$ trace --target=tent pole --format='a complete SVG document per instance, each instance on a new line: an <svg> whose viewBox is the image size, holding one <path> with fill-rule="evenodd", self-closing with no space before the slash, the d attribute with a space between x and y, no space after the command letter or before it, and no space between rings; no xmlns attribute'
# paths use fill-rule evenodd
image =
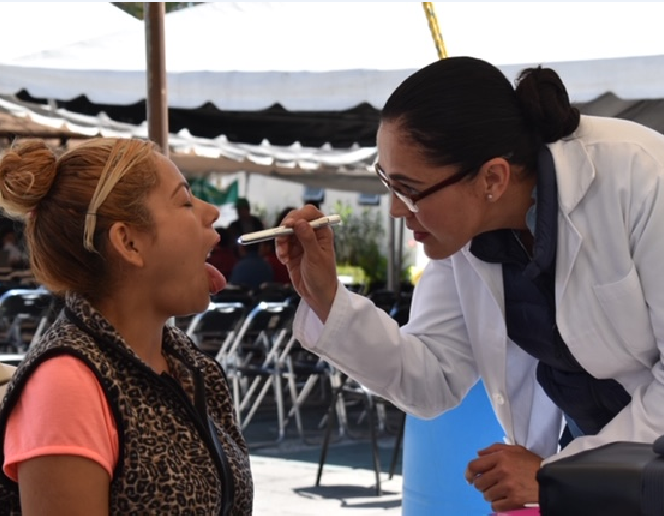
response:
<svg viewBox="0 0 664 516"><path fill-rule="evenodd" d="M405 232L405 224L403 218L399 218L399 223L397 235L397 241L396 243L397 251L395 263L395 291L399 297L401 293L401 283L402 279L401 275L403 268L403 247Z"/></svg>
<svg viewBox="0 0 664 516"><path fill-rule="evenodd" d="M165 3L159 2L144 2L144 15L146 50L147 80L147 106L148 138L156 143L163 154L168 157L169 153L168 140L168 112L166 78L165 47ZM170 326L175 326L175 320L172 316L166 323Z"/></svg>
<svg viewBox="0 0 664 516"><path fill-rule="evenodd" d="M437 50L438 58L442 59L449 57L440 31L434 6L432 2L422 2L422 4L432 37Z"/></svg>
<svg viewBox="0 0 664 516"><path fill-rule="evenodd" d="M387 283L386 287L388 290L395 291L395 277L396 247L396 234L395 227L396 223L394 218L390 216L388 226L388 246L389 250L387 258L388 258L387 271Z"/></svg>
<svg viewBox="0 0 664 516"><path fill-rule="evenodd" d="M164 155L168 156L168 112L166 74L165 51L165 2L144 2L144 17L146 45L147 79L147 104L148 138L156 143Z"/></svg>

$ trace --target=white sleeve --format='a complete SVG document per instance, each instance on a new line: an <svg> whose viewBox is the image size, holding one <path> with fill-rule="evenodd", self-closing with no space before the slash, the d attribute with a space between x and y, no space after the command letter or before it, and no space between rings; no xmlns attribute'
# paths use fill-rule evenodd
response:
<svg viewBox="0 0 664 516"><path fill-rule="evenodd" d="M294 333L303 345L373 391L411 414L429 419L457 405L478 380L478 373L460 306L453 269L449 260L429 262L414 292L409 323L402 328L382 310L365 297L352 293L340 285L325 326L305 302L301 303L294 321Z"/></svg>

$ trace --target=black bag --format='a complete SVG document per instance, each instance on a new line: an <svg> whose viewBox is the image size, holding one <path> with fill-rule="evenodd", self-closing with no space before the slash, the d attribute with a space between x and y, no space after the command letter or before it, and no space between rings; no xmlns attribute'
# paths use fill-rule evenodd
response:
<svg viewBox="0 0 664 516"><path fill-rule="evenodd" d="M615 442L562 459L543 466L538 473L540 516L664 516L664 436L656 441L654 445L634 442Z"/></svg>

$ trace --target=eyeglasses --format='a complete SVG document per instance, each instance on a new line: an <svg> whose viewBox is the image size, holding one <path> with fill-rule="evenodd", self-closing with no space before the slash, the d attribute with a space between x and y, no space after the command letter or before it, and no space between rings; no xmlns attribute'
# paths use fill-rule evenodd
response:
<svg viewBox="0 0 664 516"><path fill-rule="evenodd" d="M391 191L401 202L403 202L410 211L416 213L419 209L416 203L429 196L439 191L460 181L468 175L469 170L463 170L428 188L420 192L408 194L395 186L387 175L376 162L374 166L377 175L387 189Z"/></svg>

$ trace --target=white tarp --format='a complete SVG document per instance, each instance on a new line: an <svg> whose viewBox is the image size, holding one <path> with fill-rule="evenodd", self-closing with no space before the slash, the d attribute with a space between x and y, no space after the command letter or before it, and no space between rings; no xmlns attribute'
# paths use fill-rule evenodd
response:
<svg viewBox="0 0 664 516"><path fill-rule="evenodd" d="M141 31L143 23L108 2L2 2L0 4L0 18L2 25L0 32L0 63L4 64L15 61L23 56L41 53L47 53L55 49L115 32L131 30Z"/></svg>
<svg viewBox="0 0 664 516"><path fill-rule="evenodd" d="M437 58L420 2L333 2L241 3L225 2L206 4L166 15L166 52L169 106L193 109L208 101L225 110L257 110L278 103L291 110L344 110L365 101L379 108L396 85L415 69ZM450 55L474 55L503 66L510 79L524 66L533 63L553 63L567 83L573 101L586 102L610 91L625 99L664 97L664 39L660 36L664 2L436 2L440 28ZM145 39L142 27L30 55L0 65L0 93L14 93L23 87L38 97L69 99L84 94L96 103L129 104L145 98Z"/></svg>
<svg viewBox="0 0 664 516"><path fill-rule="evenodd" d="M186 176L190 177L214 174L234 174L240 172L264 175L300 183L315 188L326 188L372 194L384 194L386 190L371 168L376 156L376 149L372 147L352 147L348 149L334 149L328 146L317 148L303 147L296 143L289 146L276 146L265 142L260 145L232 143L222 136L213 140L193 137L186 131L169 135L170 157ZM94 137L128 138L133 137L147 139L147 124L137 126L111 121L104 115L92 117L46 106L30 106L10 99L0 98L0 110L15 117L28 119L47 128ZM79 140L71 140L69 145L75 145Z"/></svg>

